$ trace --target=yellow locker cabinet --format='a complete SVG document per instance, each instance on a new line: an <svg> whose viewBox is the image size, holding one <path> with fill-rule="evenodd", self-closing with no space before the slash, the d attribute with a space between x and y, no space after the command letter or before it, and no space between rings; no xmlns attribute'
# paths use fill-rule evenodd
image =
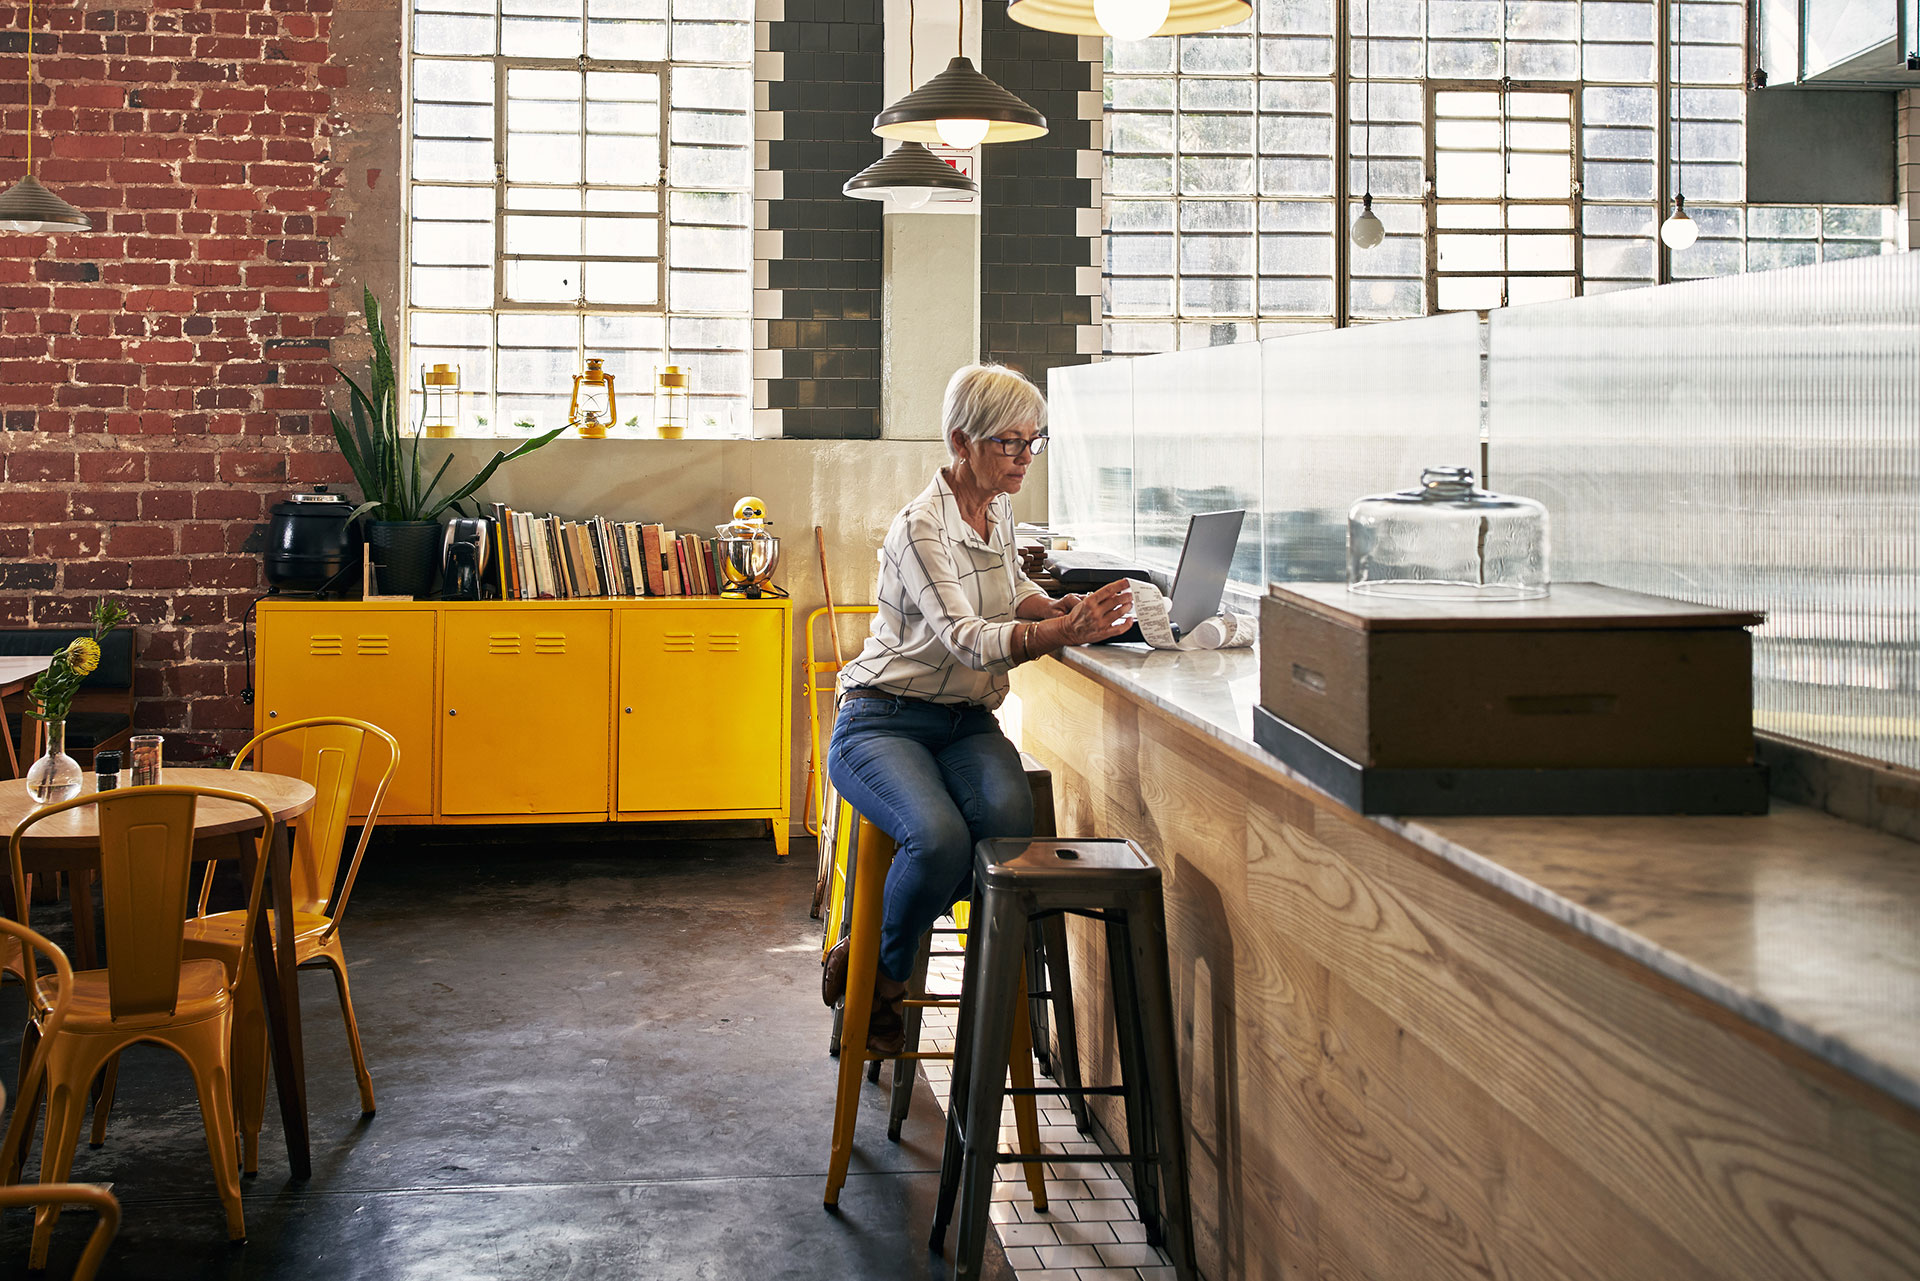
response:
<svg viewBox="0 0 1920 1281"><path fill-rule="evenodd" d="M264 602L259 610L256 728L321 714L352 715L380 725L400 740L403 760L384 814L400 823L619 820L713 817L770 819L781 854L786 852L790 791L789 609L786 601L738 602L691 598L562 602Z"/></svg>
<svg viewBox="0 0 1920 1281"><path fill-rule="evenodd" d="M786 673L765 660L780 650L786 615L771 610L745 611L716 606L673 610L625 610L621 615L618 809L624 813L774 808L779 804L787 752L784 716Z"/></svg>
<svg viewBox="0 0 1920 1281"><path fill-rule="evenodd" d="M309 717L335 714L366 720L391 732L402 745L401 760L382 812L392 818L426 819L434 813L433 743L435 726L436 618L434 611L265 604L259 608L255 714L255 732ZM283 743L269 746L258 764L269 772L297 770L297 747ZM373 783L363 778L354 800L354 814L364 815Z"/></svg>
<svg viewBox="0 0 1920 1281"><path fill-rule="evenodd" d="M448 816L501 815L604 815L608 807L610 612L606 610L543 611L537 608L501 608L478 611L450 611L443 619L440 772L440 814Z"/></svg>

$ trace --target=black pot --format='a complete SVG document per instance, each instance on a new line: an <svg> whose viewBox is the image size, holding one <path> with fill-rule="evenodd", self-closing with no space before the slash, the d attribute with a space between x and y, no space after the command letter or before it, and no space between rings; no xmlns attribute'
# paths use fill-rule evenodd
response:
<svg viewBox="0 0 1920 1281"><path fill-rule="evenodd" d="M328 492L326 486L316 486L313 492L293 494L271 508L265 564L266 581L273 590L318 591L346 578L345 572L357 559L357 532L347 523L352 507L344 495Z"/></svg>
<svg viewBox="0 0 1920 1281"><path fill-rule="evenodd" d="M368 524L368 539L376 569L376 586L379 594L421 597L427 595L433 586L440 550L440 526L436 521L376 522Z"/></svg>

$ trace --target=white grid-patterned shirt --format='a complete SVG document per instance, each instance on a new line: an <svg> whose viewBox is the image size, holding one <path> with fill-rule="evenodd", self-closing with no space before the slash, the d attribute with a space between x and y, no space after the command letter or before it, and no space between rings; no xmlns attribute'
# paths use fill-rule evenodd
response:
<svg viewBox="0 0 1920 1281"><path fill-rule="evenodd" d="M898 695L944 703L977 703L996 708L1006 697L1017 608L1025 598L1046 594L1020 571L1013 533L1011 497L997 494L988 507L989 541L966 523L943 472L895 518L882 545L873 629L861 653L840 671L839 688L872 687Z"/></svg>

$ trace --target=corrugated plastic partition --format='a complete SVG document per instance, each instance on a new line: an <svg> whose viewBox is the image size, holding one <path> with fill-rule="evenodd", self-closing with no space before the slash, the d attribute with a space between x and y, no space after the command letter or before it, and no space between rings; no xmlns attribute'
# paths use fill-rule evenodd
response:
<svg viewBox="0 0 1920 1281"><path fill-rule="evenodd" d="M1495 311L1490 320L1490 425L1493 486L1542 500L1551 512L1555 579L1587 579L1712 604L1766 609L1769 621L1755 634L1756 726L1908 767L1920 767L1920 253L1777 271Z"/></svg>
<svg viewBox="0 0 1920 1281"><path fill-rule="evenodd" d="M1191 514L1242 507L1247 513L1229 580L1244 591L1257 591L1262 581L1261 512L1262 408L1261 353L1253 343L1133 359L1135 539L1133 554L1154 568L1175 569Z"/></svg>
<svg viewBox="0 0 1920 1281"><path fill-rule="evenodd" d="M1136 557L1151 568L1173 571L1190 514L1240 506L1249 512L1230 583L1238 595L1256 596L1268 581L1340 580L1345 576L1345 518L1354 497L1415 484L1423 465L1479 463L1481 333L1470 313L1054 370L1050 382L1053 451L1049 466L1051 523L1085 546Z"/></svg>
<svg viewBox="0 0 1920 1281"><path fill-rule="evenodd" d="M1267 515L1265 578L1269 581L1345 581L1347 512L1357 497L1415 486L1424 467L1442 465L1479 466L1481 325L1474 314L1465 313L1272 339L1262 342L1265 456L1262 482Z"/></svg>
<svg viewBox="0 0 1920 1281"><path fill-rule="evenodd" d="M1134 551L1134 461L1132 380L1133 360L1051 369L1048 380L1050 452L1047 457L1050 527L1073 536L1075 543L1129 557Z"/></svg>

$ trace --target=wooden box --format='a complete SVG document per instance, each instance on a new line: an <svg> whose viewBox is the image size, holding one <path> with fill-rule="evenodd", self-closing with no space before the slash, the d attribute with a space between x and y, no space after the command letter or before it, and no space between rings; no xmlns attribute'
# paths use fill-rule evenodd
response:
<svg viewBox="0 0 1920 1281"><path fill-rule="evenodd" d="M1354 593L1339 583L1273 585L1261 613L1261 704L1274 716L1364 769L1632 770L1751 766L1753 759L1750 627L1764 620L1760 613L1703 606L1587 583L1556 583L1544 599L1508 602L1430 601Z"/></svg>

